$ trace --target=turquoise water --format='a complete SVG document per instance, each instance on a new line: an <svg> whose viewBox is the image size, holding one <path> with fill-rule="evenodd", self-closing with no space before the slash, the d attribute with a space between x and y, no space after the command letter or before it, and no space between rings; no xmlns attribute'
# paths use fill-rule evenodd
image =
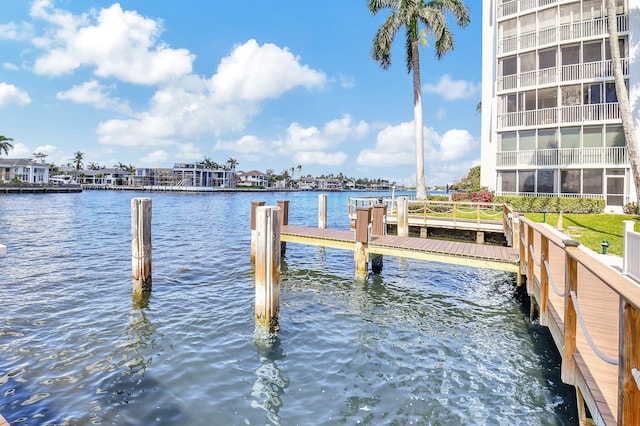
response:
<svg viewBox="0 0 640 426"><path fill-rule="evenodd" d="M9 250L0 262L0 413L13 425L69 424L134 425L356 425L487 425L576 424L575 393L559 379L559 357L546 330L530 322L521 301L514 295L515 275L501 272L385 257L383 273L364 282L355 281L352 252L289 244L283 262L279 336L273 342L254 339L253 275L249 257L249 217L251 200L263 200L274 206L277 199L290 199L290 224L316 225L318 193L257 193L181 194L86 191L80 194L17 195L0 197L0 240ZM137 302L131 295L130 200L139 195L153 198L153 291L149 297ZM329 227L348 229L347 193L329 193Z"/></svg>

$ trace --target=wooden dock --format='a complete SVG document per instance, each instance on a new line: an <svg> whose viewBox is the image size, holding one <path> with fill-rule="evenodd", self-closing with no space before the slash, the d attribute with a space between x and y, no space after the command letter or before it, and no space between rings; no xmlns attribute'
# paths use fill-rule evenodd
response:
<svg viewBox="0 0 640 426"><path fill-rule="evenodd" d="M519 255L513 248L463 242L428 239L409 237L401 237L390 235L383 235L379 236L372 236L368 245L368 253L455 264L514 272L518 271ZM355 251L355 231L345 230L333 230L291 225L286 225L281 227L281 241L305 244Z"/></svg>
<svg viewBox="0 0 640 426"><path fill-rule="evenodd" d="M638 370L640 365L640 285L606 263L607 257L584 248L549 226L521 218L520 225L521 242L520 247L522 273L526 274L527 291L538 311L541 325L547 326L562 357L562 380L576 388L580 424L613 425L640 425L640 387Z"/></svg>

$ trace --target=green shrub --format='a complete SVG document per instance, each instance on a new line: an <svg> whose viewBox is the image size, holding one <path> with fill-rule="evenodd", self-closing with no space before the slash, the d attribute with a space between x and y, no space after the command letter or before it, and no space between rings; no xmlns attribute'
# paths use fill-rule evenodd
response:
<svg viewBox="0 0 640 426"><path fill-rule="evenodd" d="M497 203L505 203L510 205L517 211L525 213L541 213L545 212L552 213L557 213L561 211L564 213L603 213L605 206L605 200L601 199L581 198L549 197L515 196L494 196L493 201Z"/></svg>
<svg viewBox="0 0 640 426"><path fill-rule="evenodd" d="M446 195L428 195L428 200L433 201L449 201L449 197Z"/></svg>

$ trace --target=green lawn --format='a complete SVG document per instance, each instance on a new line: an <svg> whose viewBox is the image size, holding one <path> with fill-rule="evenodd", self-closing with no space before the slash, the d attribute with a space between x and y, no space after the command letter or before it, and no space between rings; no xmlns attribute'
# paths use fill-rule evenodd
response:
<svg viewBox="0 0 640 426"><path fill-rule="evenodd" d="M563 214L564 233L573 239L592 250L598 252L602 251L601 243L604 239L610 244L606 253L622 256L623 252L623 240L624 220L631 220L635 221L634 230L640 233L640 218L635 216L619 214ZM556 228L559 215L555 213L546 213L546 223ZM543 222L544 215L541 213L526 213L526 217L536 222Z"/></svg>

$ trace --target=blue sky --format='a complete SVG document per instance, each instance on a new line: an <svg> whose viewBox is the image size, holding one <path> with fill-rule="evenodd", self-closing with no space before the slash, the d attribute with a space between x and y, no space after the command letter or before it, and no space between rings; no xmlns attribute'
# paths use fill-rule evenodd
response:
<svg viewBox="0 0 640 426"><path fill-rule="evenodd" d="M15 139L9 157L30 157L35 151L47 154L47 161L60 165L71 161L75 151L83 151L86 165L91 162L110 167L121 162L139 167L169 167L178 162L194 162L208 157L221 164L235 156L240 170L282 171L301 164L303 175L342 174L355 177L384 178L403 184L415 184L415 162L412 81L405 64L404 33L397 34L391 68L383 71L370 55L371 40L388 13L371 16L365 0L326 0L320 3L294 0L232 2L193 0L170 1L40 0L3 0L0 21L0 134ZM432 43L421 50L427 185L453 183L480 161L480 115L475 110L481 96L481 1L469 1L472 23L462 30L451 24L457 46L439 61L434 56Z"/></svg>

